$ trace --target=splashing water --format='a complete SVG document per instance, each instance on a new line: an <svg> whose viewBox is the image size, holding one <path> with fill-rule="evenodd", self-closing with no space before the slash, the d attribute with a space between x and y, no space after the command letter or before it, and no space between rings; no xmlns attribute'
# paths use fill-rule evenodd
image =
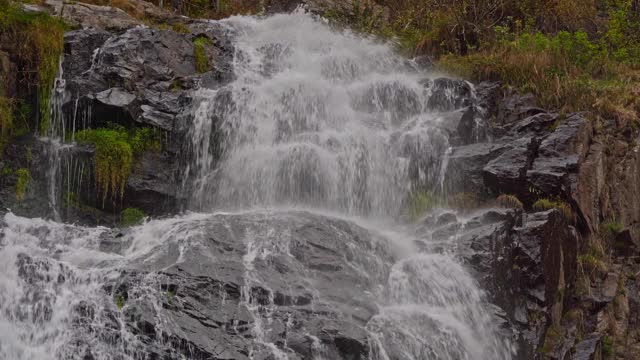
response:
<svg viewBox="0 0 640 360"><path fill-rule="evenodd" d="M188 136L191 161L186 166L183 187L192 194L191 207L203 212L149 222L118 235L108 228L85 228L6 214L0 239L0 358L24 360L49 359L149 359L164 356L173 359L200 359L207 345L204 333L223 339L214 350L224 359L298 359L293 332L308 340L312 359L339 359L336 350L323 340L323 328L301 322L308 314L365 328L369 360L474 359L512 359L512 343L499 334L493 313L478 285L450 251L417 253L410 230L396 222L404 212L408 194L418 189L442 190L450 148L446 112L458 110L458 93L439 90L408 61L396 55L389 46L348 33L334 33L326 23L300 11L263 18L235 17L219 22L233 33L236 50L234 62L235 80L220 89L199 89ZM205 304L219 324L186 323L178 310L195 314L194 304ZM176 295L174 282L181 276L191 280L179 286L193 286L202 298L194 299ZM81 164L69 164L66 171L83 172ZM370 309L346 307L358 303L373 303ZM279 278L289 271L296 275L283 283ZM186 346L182 340L198 333ZM209 280L212 273L223 280ZM311 211L290 210L295 206ZM215 211L233 209L233 213Z"/></svg>
<svg viewBox="0 0 640 360"><path fill-rule="evenodd" d="M385 217L399 215L407 194L420 179L429 178L432 185L440 185L449 145L445 131L439 125L443 118L429 109L430 90L424 79L406 60L394 54L390 47L350 34L334 33L329 27L304 13L291 15L280 15L264 19L236 17L224 22L237 33L235 61L236 80L228 86L217 90L202 90L199 94L201 101L195 113L191 139L196 162L189 170L195 179L194 204L200 208L219 206L248 207L258 205L302 204L341 211L348 214L379 215ZM217 160L210 148L217 133L223 142L220 168L213 172ZM410 177L410 170L419 158L423 159L420 176Z"/></svg>

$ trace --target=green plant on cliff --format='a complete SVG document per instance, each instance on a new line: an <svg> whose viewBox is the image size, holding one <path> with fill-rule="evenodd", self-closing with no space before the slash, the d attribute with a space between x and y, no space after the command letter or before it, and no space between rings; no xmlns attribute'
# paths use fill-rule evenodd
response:
<svg viewBox="0 0 640 360"><path fill-rule="evenodd" d="M147 216L145 212L139 209L135 208L128 208L123 210L121 214L121 226L127 227L141 224L142 222Z"/></svg>
<svg viewBox="0 0 640 360"><path fill-rule="evenodd" d="M513 195L506 194L502 194L496 199L496 203L499 207L510 208L523 209L524 206L517 196Z"/></svg>
<svg viewBox="0 0 640 360"><path fill-rule="evenodd" d="M62 53L64 44L63 37L66 26L61 20L43 12L29 12L24 10L17 4L6 2L0 5L0 32L2 39L18 60L19 70L18 77L30 85L36 85L37 91L40 129L43 133L47 131L50 119L49 102L54 80L58 71L60 57Z"/></svg>
<svg viewBox="0 0 640 360"><path fill-rule="evenodd" d="M565 202L561 200L551 200L547 198L543 198L536 201L532 206L533 209L537 211L544 211L553 209L557 209L565 218L568 222L573 223L574 221L574 217L573 212L570 206Z"/></svg>
<svg viewBox="0 0 640 360"><path fill-rule="evenodd" d="M15 196L17 201L22 201L25 197L32 178L29 170L25 168L21 168L16 171L17 179L15 187Z"/></svg>
<svg viewBox="0 0 640 360"><path fill-rule="evenodd" d="M614 220L610 220L603 222L601 225L601 232L602 232L604 236L610 237L614 237L624 229L624 225Z"/></svg>
<svg viewBox="0 0 640 360"><path fill-rule="evenodd" d="M83 130L76 133L75 138L78 143L89 144L95 146L95 174L98 191L102 196L103 203L110 194L114 198L123 196L126 182L132 170L135 157L148 150L160 150L160 142L150 128L138 128L131 130L127 130L122 127L114 127L112 128L104 128Z"/></svg>
<svg viewBox="0 0 640 360"><path fill-rule="evenodd" d="M12 100L5 97L0 96L0 159L2 156L3 150L9 139L12 132L14 120Z"/></svg>
<svg viewBox="0 0 640 360"><path fill-rule="evenodd" d="M200 36L195 38L193 42L194 48L194 54L196 70L200 73L206 72L210 70L209 60L207 55L206 48L211 45L211 40L204 36Z"/></svg>

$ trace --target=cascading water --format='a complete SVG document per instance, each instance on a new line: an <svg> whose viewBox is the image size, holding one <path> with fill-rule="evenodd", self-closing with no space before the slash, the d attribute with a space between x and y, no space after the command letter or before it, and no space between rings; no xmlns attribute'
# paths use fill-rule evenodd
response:
<svg viewBox="0 0 640 360"><path fill-rule="evenodd" d="M457 94L444 91L434 106L434 85L387 46L352 34L334 32L322 21L302 12L263 18L235 17L221 22L235 37L234 81L216 90L199 89L189 133L191 162L186 166L184 188L192 194L191 207L204 213L152 221L119 234L106 228L87 228L5 215L0 245L0 332L11 335L0 339L1 359L274 359L327 359L367 357L372 360L408 359L511 359L513 343L499 333L493 313L478 285L456 259L453 250L416 251L411 227L400 223L410 193L423 190L442 191L450 145L443 111L453 110L441 102L455 103Z"/></svg>

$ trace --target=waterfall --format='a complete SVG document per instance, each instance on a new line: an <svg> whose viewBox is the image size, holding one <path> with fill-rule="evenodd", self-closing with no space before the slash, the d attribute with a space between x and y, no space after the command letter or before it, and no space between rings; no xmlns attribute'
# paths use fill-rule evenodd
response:
<svg viewBox="0 0 640 360"><path fill-rule="evenodd" d="M25 219L9 213L1 221L0 258L0 358L21 360L56 359L338 359L403 360L448 359L505 360L513 358L514 342L498 327L495 312L478 284L455 255L456 236L432 249L418 249L416 228L404 221L411 195L421 191L443 193L451 140L450 115L474 99L471 92L466 100L453 90L438 88L437 74L426 75L412 62L397 55L389 45L348 32L336 32L323 20L300 11L267 17L233 17L216 23L233 33L235 78L226 86L196 91L186 149L188 161L180 186L190 195L189 212L120 231L101 227L89 228L40 219ZM56 123L49 138L54 147L51 169L50 203L57 211L61 172L71 179L88 171L82 162L69 161L62 167L56 139L66 139L64 115L55 107L65 88L62 80L57 83L53 103ZM70 181L68 190L81 185Z"/></svg>
<svg viewBox="0 0 640 360"><path fill-rule="evenodd" d="M323 22L301 12L293 15L279 15L264 19L235 17L223 22L236 33L235 81L221 89L200 91L190 136L195 160L188 171L194 180L192 199L197 208L266 206L289 204L334 209L349 214L376 215L384 217L400 215L407 195L419 181L419 177L431 180L430 187L440 183L449 146L447 134L439 124L443 119L429 104L431 89L425 85L425 76L413 68L410 62L396 55L389 46L348 33L335 33ZM415 167L420 157L419 176L410 177L410 169ZM217 154L212 147L217 140L223 144ZM221 165L213 171L219 159Z"/></svg>

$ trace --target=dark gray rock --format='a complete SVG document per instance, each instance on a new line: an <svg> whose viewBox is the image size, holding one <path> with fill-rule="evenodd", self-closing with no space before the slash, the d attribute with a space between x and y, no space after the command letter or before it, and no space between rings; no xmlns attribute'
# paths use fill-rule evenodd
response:
<svg viewBox="0 0 640 360"><path fill-rule="evenodd" d="M497 157L486 164L483 169L483 176L486 186L491 189L494 194L499 194L504 193L511 194L515 194L522 198L526 197L527 181L526 176L527 172L535 158L536 151L539 145L536 138L525 137L513 141L507 144L508 148Z"/></svg>
<svg viewBox="0 0 640 360"><path fill-rule="evenodd" d="M602 335L600 334L591 334L582 341L577 344L572 359L577 360L602 360L602 345L601 347Z"/></svg>
<svg viewBox="0 0 640 360"><path fill-rule="evenodd" d="M451 111L472 105L473 99L473 93L471 85L467 82L463 80L452 79L448 78L436 78L438 79L426 81L425 85L430 88L431 94L427 104L427 108L437 111Z"/></svg>
<svg viewBox="0 0 640 360"><path fill-rule="evenodd" d="M109 282L103 290L112 297L120 297L124 305L122 312L126 331L141 339L134 351L149 356L176 358L248 359L250 350L269 359L271 352L265 343L272 343L292 359L312 359L321 344L324 355L332 359L365 359L368 352L366 324L378 311L374 291L377 285L385 282L393 259L383 240L363 229L344 221L301 212L267 213L256 212L237 215L208 215L177 223L175 236L170 234L155 248L121 270L120 277ZM115 323L112 330L90 327L96 322L84 321L82 326L88 331L101 333L102 338L108 339L122 331L120 324ZM101 240L101 248L118 251L117 241L128 242L126 235L115 239L105 235ZM84 313L93 313L92 309L85 309Z"/></svg>
<svg viewBox="0 0 640 360"><path fill-rule="evenodd" d="M569 195L573 193L576 186L580 161L585 157L584 152L588 150L588 144L591 132L590 123L578 114L570 117L560 124L557 129L543 140L538 149L538 153L530 169L527 173L527 179L537 189L548 195Z"/></svg>

